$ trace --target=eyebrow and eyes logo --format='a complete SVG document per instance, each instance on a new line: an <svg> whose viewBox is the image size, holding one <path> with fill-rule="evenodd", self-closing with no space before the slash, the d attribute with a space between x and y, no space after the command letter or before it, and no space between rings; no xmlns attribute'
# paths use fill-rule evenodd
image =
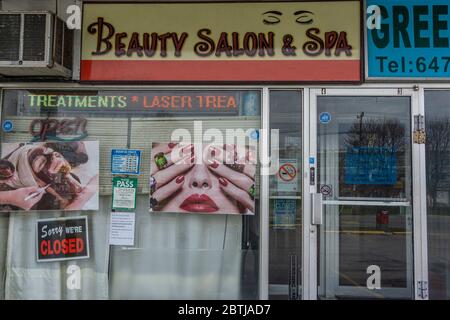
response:
<svg viewBox="0 0 450 320"><path fill-rule="evenodd" d="M295 19L296 17L295 22L300 24L307 25L312 23L314 14L313 12L305 10L299 10L293 13ZM262 14L264 18L263 21L264 24L271 25L277 24L281 22L281 18L283 14L282 12L274 10L269 10L271 11L267 11Z"/></svg>

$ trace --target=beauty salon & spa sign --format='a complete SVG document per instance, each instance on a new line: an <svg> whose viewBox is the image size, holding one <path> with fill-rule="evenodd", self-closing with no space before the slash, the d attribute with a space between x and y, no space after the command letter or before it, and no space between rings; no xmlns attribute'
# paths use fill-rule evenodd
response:
<svg viewBox="0 0 450 320"><path fill-rule="evenodd" d="M360 1L311 2L217 3L108 3L85 3L83 9L81 80L86 81L347 81L351 82L360 81L361 73L360 59L361 53Z"/></svg>

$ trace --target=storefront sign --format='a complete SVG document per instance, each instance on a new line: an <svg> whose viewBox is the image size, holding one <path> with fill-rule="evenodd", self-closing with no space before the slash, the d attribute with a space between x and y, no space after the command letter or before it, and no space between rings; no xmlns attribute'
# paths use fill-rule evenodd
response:
<svg viewBox="0 0 450 320"><path fill-rule="evenodd" d="M279 200L274 200L274 223L273 228L278 229L295 229L296 215L296 200L292 200L286 199L281 200L277 199Z"/></svg>
<svg viewBox="0 0 450 320"><path fill-rule="evenodd" d="M87 119L78 117L73 119L52 119L48 118L44 119L36 119L32 120L29 126L29 132L33 137L32 141L58 140L59 141L74 141L81 140L87 137Z"/></svg>
<svg viewBox="0 0 450 320"><path fill-rule="evenodd" d="M41 219L37 221L37 262L43 262L82 259L89 258L89 248L88 225L87 216L71 218Z"/></svg>
<svg viewBox="0 0 450 320"><path fill-rule="evenodd" d="M395 150L384 147L355 147L348 149L345 155L344 178L346 184L386 185L393 185L397 183L397 159Z"/></svg>
<svg viewBox="0 0 450 320"><path fill-rule="evenodd" d="M134 174L138 175L140 172L140 167L141 151L139 150L117 149L113 149L111 153L111 174Z"/></svg>
<svg viewBox="0 0 450 320"><path fill-rule="evenodd" d="M278 183L277 191L286 192L298 192L298 163L297 159L280 159L279 162L280 165L277 176L277 185Z"/></svg>
<svg viewBox="0 0 450 320"><path fill-rule="evenodd" d="M449 48L450 32L450 26L449 22L450 14L448 1L434 0L412 0L408 1L392 0L366 0L367 7L375 5L379 7L381 18L379 28L367 29L367 66L366 73L369 79L393 79L398 78L429 79L450 78L450 52ZM373 11L368 14L367 19L371 18L377 12Z"/></svg>
<svg viewBox="0 0 450 320"><path fill-rule="evenodd" d="M253 109L259 111L259 92L239 91L197 91L166 91L162 90L156 91L94 91L90 94L85 92L74 92L70 94L44 91L40 92L34 92L23 91L23 104L20 109L23 114L40 114L44 113L57 114L81 114L108 113L152 115L197 116L239 116L239 109L243 110L243 115L248 115L243 107L245 97L247 106L250 102L245 93L257 94L252 98ZM87 134L85 130L85 123L78 123L74 124L68 123L49 123L40 124L37 119L32 130L37 135L40 128L49 132L47 125L54 131L59 130L77 129L79 133ZM253 115L257 112L253 111L249 115Z"/></svg>
<svg viewBox="0 0 450 320"><path fill-rule="evenodd" d="M113 180L112 208L113 210L126 211L134 211L136 206L136 199L138 182L138 178L128 178L114 177Z"/></svg>
<svg viewBox="0 0 450 320"><path fill-rule="evenodd" d="M116 4L85 3L83 11L81 80L90 81L360 81L360 1L318 1L314 2L222 3L152 3Z"/></svg>

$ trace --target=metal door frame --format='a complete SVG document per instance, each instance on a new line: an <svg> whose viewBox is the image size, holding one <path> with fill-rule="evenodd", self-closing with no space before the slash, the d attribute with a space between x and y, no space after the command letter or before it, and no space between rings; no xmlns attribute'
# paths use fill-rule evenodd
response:
<svg viewBox="0 0 450 320"><path fill-rule="evenodd" d="M424 115L424 103L423 88L403 88L394 86L387 88L364 88L360 87L336 88L312 88L305 91L305 96L309 95L305 110L305 115L309 111L309 121L304 123L304 130L310 130L305 133L305 138L309 133L309 146L305 142L304 147L305 151L309 147L309 153L305 157L304 173L306 178L312 167L317 173L317 97L322 96L411 96L411 138L413 137L414 123L415 116ZM428 299L427 294L423 294L422 284L428 281L427 269L426 212L426 188L425 145L411 142L412 180L412 187L413 201L412 205L413 215L413 238L412 242L413 250L413 274L414 299ZM319 228L311 223L312 210L310 205L312 194L317 193L317 180L310 183L309 179L304 178L304 190L309 190L309 195L303 198L309 198L308 205L304 207L304 212L310 214L304 214L304 259L303 276L310 278L303 281L303 298L308 299L317 299L318 255L318 235ZM354 293L357 288L352 288Z"/></svg>

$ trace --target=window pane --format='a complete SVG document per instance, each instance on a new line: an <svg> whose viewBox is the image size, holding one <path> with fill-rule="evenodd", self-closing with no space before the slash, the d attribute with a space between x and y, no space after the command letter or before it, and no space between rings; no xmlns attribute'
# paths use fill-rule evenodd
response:
<svg viewBox="0 0 450 320"><path fill-rule="evenodd" d="M151 151L154 143L168 144L181 135L192 137L192 143L219 144L226 151L224 144L240 145L236 135L244 136L245 145L258 145L256 131L260 126L261 92L248 90L120 90L51 91L5 90L2 119L11 121L14 127L13 131L2 133L2 143L23 143L45 139L44 144L67 141L99 141L99 210L66 212L60 201L54 202L55 207L50 211L13 212L0 218L0 233L3 240L0 246L0 274L6 274L6 299L106 299L111 298L134 299L257 299L259 295L259 168L254 166L251 175L247 167L229 166L230 172L240 177L244 175L255 185L244 190L241 185L239 194L255 200L253 207L236 198L226 195L218 182L220 175L210 172L205 165L196 164L183 172L184 182L182 189L168 194L160 203L171 201L179 205L174 212L149 212L150 202ZM110 158L112 149L137 149L142 151L141 171L138 177L135 238L133 246L109 246L109 223L112 201L112 179ZM36 263L36 219L87 215L89 224L90 256L87 260ZM197 190L195 194L208 195L217 207L217 212L230 214L210 214L193 203L197 211L187 210L182 213L182 204L174 200L191 186ZM68 266L74 264L81 268L81 290L71 291L66 287ZM206 177L202 184L195 184L199 176ZM21 160L25 165L31 160L25 155ZM7 181L2 181L0 185L10 188ZM2 263L8 254L10 258L8 262ZM239 208L238 212L231 212L231 208Z"/></svg>
<svg viewBox="0 0 450 320"><path fill-rule="evenodd" d="M429 293L431 299L450 299L450 110L449 106L450 96L450 91L425 91L426 148L427 204L428 242L428 259Z"/></svg>
<svg viewBox="0 0 450 320"><path fill-rule="evenodd" d="M278 137L271 135L271 147L272 158L278 153L280 171L270 177L270 219L269 242L269 294L271 299L301 299L301 289L302 225L302 202L301 198L302 184L301 174L302 168L302 95L301 91L277 90L270 90L270 131L278 130ZM274 147L278 141L279 147L278 151Z"/></svg>

